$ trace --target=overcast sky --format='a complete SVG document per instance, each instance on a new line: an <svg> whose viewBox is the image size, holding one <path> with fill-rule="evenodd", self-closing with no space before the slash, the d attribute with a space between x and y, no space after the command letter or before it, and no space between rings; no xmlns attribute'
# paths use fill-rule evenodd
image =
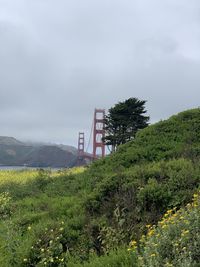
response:
<svg viewBox="0 0 200 267"><path fill-rule="evenodd" d="M108 109L116 103L132 96L147 101L146 107L153 123L183 110L199 106L200 92L200 0L194 0L28 0L0 0L0 135L13 136L22 140L46 141L76 145L79 131L85 131L88 137L90 130L95 107Z"/></svg>

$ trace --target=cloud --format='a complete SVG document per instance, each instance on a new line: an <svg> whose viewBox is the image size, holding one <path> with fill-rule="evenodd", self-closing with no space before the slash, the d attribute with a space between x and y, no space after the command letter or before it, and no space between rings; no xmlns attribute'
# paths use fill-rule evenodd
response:
<svg viewBox="0 0 200 267"><path fill-rule="evenodd" d="M200 2L196 0L179 0L175 1L171 0L137 0L133 1L127 0L84 0L63 1L43 0L28 1L24 0L0 0L0 111L1 135L8 135L23 139L58 142L76 145L78 132L84 130L89 135L94 108L99 107L108 109L118 101L122 101L129 97L136 97L147 100L147 109L153 123L185 109L198 106L200 75L199 77L200 53Z"/></svg>

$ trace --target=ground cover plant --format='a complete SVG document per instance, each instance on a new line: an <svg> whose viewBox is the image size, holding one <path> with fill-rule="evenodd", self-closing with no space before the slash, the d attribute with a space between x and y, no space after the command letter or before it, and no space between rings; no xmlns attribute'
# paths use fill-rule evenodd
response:
<svg viewBox="0 0 200 267"><path fill-rule="evenodd" d="M200 193L195 193L193 196L193 201L187 204L187 206L178 210L176 208L167 210L163 217L161 221L159 221L157 226L155 225L147 225L148 230L146 235L143 235L138 243L133 240L130 244L129 251L134 254L136 259L137 259L136 264L138 266L176 266L180 267L185 266L199 266L200 260Z"/></svg>
<svg viewBox="0 0 200 267"><path fill-rule="evenodd" d="M199 266L200 258L200 192L198 192L193 195L193 200L184 207L177 210L176 208L167 210L161 220L155 225L146 225L147 233L142 235L139 241L131 240L128 248L120 249L111 252L107 255L100 257L91 257L90 262L83 264L70 264L71 267L78 267L82 266L87 267L100 266L98 267L111 266L127 266L141 267L145 266L152 267L158 267L162 266L169 267L183 267Z"/></svg>
<svg viewBox="0 0 200 267"><path fill-rule="evenodd" d="M64 266L117 266L149 266L174 266L198 266L199 245L197 241L200 232L195 230L199 221L199 210L197 200L191 204L191 210L183 208L191 202L198 190L200 178L200 135L200 109L194 109L179 114L169 119L150 126L140 131L132 141L119 147L115 153L101 160L96 161L89 167L53 172L49 170L6 172L0 172L0 267L47 266L51 267ZM180 238L184 233L188 236L185 231L190 231L194 237L190 242L179 246L180 257L175 259L173 255L172 234L176 232L175 239ZM154 256L153 243L156 239L154 232L163 236L162 248L158 246L160 255L155 257L156 261L149 262L148 259L154 260ZM162 229L162 221L178 213L180 209L176 226L167 225L166 229ZM184 262L182 247L188 254L191 249L197 254L192 256L192 261ZM169 255L167 259L161 252L165 250L165 245ZM147 225L159 225L148 230ZM188 228L185 224L184 220L189 221ZM144 234L144 244L140 241ZM134 249L137 241L138 251ZM168 244L165 239L167 235ZM180 219L180 216L187 219Z"/></svg>

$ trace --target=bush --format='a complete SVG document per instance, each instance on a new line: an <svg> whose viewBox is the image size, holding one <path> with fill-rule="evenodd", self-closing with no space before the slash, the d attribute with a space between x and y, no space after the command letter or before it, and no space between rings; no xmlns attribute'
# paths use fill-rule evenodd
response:
<svg viewBox="0 0 200 267"><path fill-rule="evenodd" d="M1 193L0 196L0 219L4 219L8 217L10 214L11 216L11 198L9 193L7 192L3 192L5 193Z"/></svg>
<svg viewBox="0 0 200 267"><path fill-rule="evenodd" d="M130 250L138 259L138 266L141 267L145 266L150 267L168 266L181 267L185 266L186 267L197 266L200 262L200 193L194 195L192 204L187 204L186 208L182 208L176 212L175 208L167 211L164 215L161 221L158 222L158 226L152 225L147 225L148 231L146 236L143 235L139 243L139 247L136 246L134 241L131 242Z"/></svg>
<svg viewBox="0 0 200 267"><path fill-rule="evenodd" d="M74 262L73 264L73 259L70 261L68 267L96 267L109 267L113 266L114 267L136 267L135 263L136 264L134 256L129 253L128 254L127 248L119 248L121 249L111 251L106 255L99 257L96 256L91 253L89 262L82 263L78 263Z"/></svg>

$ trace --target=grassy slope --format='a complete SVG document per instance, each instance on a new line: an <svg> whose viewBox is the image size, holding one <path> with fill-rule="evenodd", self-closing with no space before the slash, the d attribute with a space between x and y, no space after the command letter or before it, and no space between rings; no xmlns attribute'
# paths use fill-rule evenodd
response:
<svg viewBox="0 0 200 267"><path fill-rule="evenodd" d="M172 117L168 120L153 125L139 132L136 139L119 148L117 152L108 158L97 162L90 168L88 175L92 179L89 181L91 194L88 197L86 205L89 212L94 217L104 216L109 224L113 224L113 227L117 227L113 217L113 212L117 207L121 210L125 209L126 222L125 227L136 234L138 230L143 230L144 223L153 223L158 220L168 207L179 206L184 204L191 200L191 196L198 184L200 174L199 170L200 140L200 109L195 109L184 112Z"/></svg>
<svg viewBox="0 0 200 267"><path fill-rule="evenodd" d="M187 206L176 211L176 209L170 209L164 214L163 219L159 221L157 226L153 225L147 225L148 229L146 235L142 235L138 243L134 240L132 240L129 245L128 249L121 248L116 251L112 251L107 255L99 257L91 257L90 261L83 264L71 264L70 266L81 267L79 266L88 267L96 266L100 267L111 266L120 267L124 266L128 267L142 267L146 266L153 267L163 266L168 267L198 267L200 263L200 192L194 195L192 203L188 203Z"/></svg>
<svg viewBox="0 0 200 267"><path fill-rule="evenodd" d="M24 183L16 181L8 181L0 185L0 192L9 192L12 199L8 201L6 211L2 212L0 240L1 254L1 266L44 266L44 262L49 266L63 266L69 256L66 252L70 251L71 262L87 260L89 256L100 255L128 244L131 239L139 240L141 234L146 232L145 224L156 224L168 208L180 207L190 201L199 184L200 174L199 156L200 152L200 110L196 109L181 113L167 120L151 126L139 132L136 139L119 148L116 153L104 159L94 163L91 167L84 172L76 174L70 173L61 173L58 178L45 172L38 173L36 179L31 179ZM123 248L117 254L113 252L105 261L113 266L130 266L130 259ZM121 256L125 260L119 260Z"/></svg>
<svg viewBox="0 0 200 267"><path fill-rule="evenodd" d="M200 109L194 109L192 110L188 110L171 117L170 119L157 123L146 128L138 132L136 139L120 147L117 152L109 159L111 160L106 160L107 165L110 165L115 168L119 166L130 167L131 165L146 162L159 161L159 160L182 157L193 158L199 157L200 151Z"/></svg>

